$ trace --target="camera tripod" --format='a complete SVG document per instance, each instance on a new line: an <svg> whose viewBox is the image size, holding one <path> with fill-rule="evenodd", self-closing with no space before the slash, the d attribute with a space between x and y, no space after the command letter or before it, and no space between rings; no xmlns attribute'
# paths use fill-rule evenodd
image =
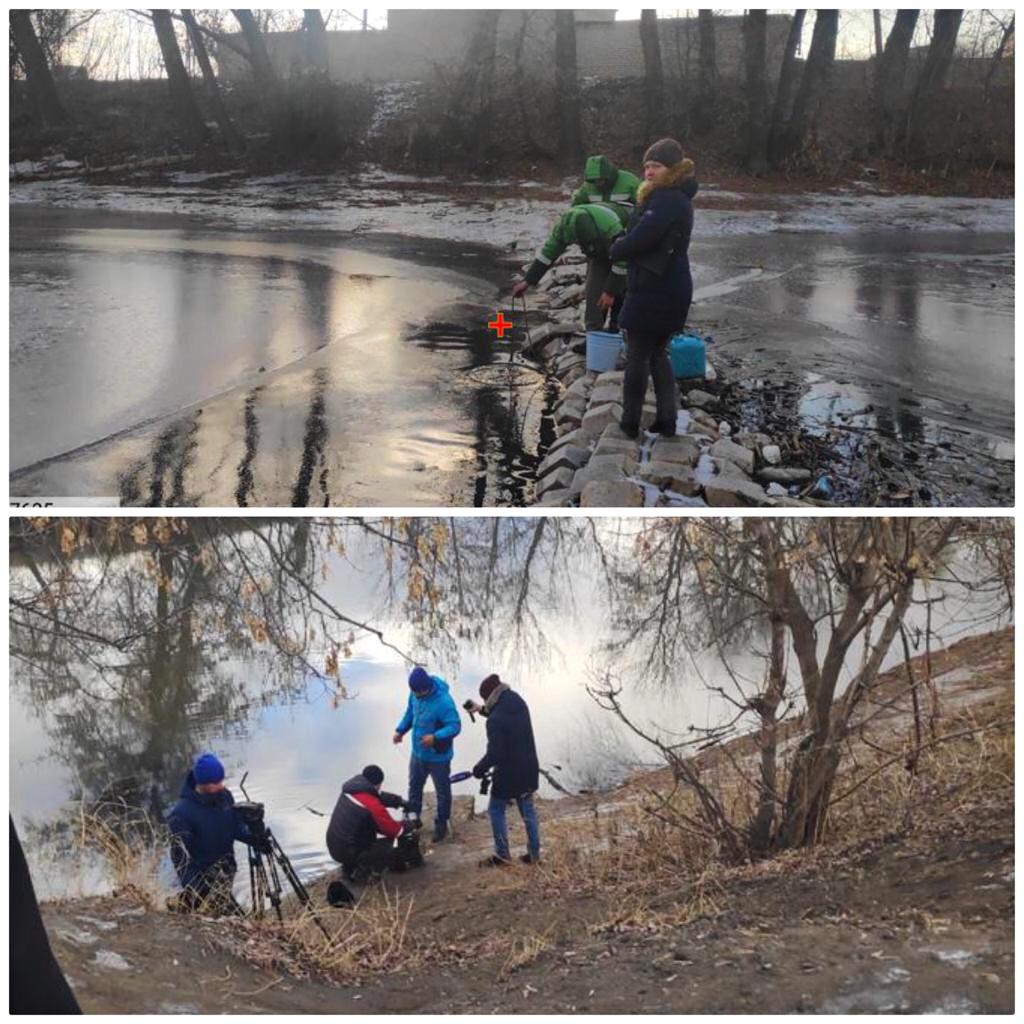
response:
<svg viewBox="0 0 1024 1024"><path fill-rule="evenodd" d="M290 860L263 819L263 805L250 802L246 805L236 805L244 814L250 831L256 840L256 845L247 845L252 913L257 918L263 917L267 901L271 904L279 921L283 922L282 901L282 874L303 907L308 909L317 925L330 941L331 936L319 916L303 883L297 874ZM244 796L249 797L244 788L244 775L240 787Z"/></svg>

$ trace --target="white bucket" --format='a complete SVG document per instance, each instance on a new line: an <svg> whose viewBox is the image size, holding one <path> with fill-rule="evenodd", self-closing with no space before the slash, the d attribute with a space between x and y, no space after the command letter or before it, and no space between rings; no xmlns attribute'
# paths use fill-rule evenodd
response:
<svg viewBox="0 0 1024 1024"><path fill-rule="evenodd" d="M624 343L621 333L614 333L599 331L586 331L586 370L600 372L614 370Z"/></svg>

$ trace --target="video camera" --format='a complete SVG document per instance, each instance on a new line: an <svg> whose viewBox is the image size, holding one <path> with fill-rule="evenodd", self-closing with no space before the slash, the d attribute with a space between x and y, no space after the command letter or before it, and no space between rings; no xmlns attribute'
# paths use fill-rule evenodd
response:
<svg viewBox="0 0 1024 1024"><path fill-rule="evenodd" d="M257 839L262 839L266 836L265 804L249 800L236 802L233 806L235 813L240 817L251 833Z"/></svg>
<svg viewBox="0 0 1024 1024"><path fill-rule="evenodd" d="M403 871L409 868L420 867L425 863L420 844L420 833L423 827L423 823L419 815L406 809L403 813L403 831L396 840L393 869Z"/></svg>

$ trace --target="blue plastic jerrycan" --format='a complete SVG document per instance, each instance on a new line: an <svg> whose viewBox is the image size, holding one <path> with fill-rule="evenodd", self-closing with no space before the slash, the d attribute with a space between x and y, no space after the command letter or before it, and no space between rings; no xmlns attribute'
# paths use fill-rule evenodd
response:
<svg viewBox="0 0 1024 1024"><path fill-rule="evenodd" d="M690 334L681 334L673 337L670 342L668 352L674 375L677 379L692 378L704 378L706 373L706 357L705 342L701 337Z"/></svg>

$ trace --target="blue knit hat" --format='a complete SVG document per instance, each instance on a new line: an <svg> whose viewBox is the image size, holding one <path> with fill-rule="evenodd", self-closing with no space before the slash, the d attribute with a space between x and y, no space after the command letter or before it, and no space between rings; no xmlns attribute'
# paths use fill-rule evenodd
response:
<svg viewBox="0 0 1024 1024"><path fill-rule="evenodd" d="M424 694L429 692L433 686L433 682L431 677L422 666L416 666L410 673L408 680L409 687L415 694Z"/></svg>
<svg viewBox="0 0 1024 1024"><path fill-rule="evenodd" d="M193 767L193 774L197 784L202 785L220 782L225 778L225 771L221 762L214 754L207 752L196 758Z"/></svg>

